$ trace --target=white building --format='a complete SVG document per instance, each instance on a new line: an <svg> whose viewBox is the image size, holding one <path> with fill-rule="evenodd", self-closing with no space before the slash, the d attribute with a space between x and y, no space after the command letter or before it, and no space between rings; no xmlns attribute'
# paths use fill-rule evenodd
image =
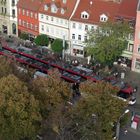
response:
<svg viewBox="0 0 140 140"><path fill-rule="evenodd" d="M0 3L0 31L3 33L10 35L17 35L17 9L16 5L18 0L1 0Z"/></svg>
<svg viewBox="0 0 140 140"><path fill-rule="evenodd" d="M63 40L64 38L69 44L70 36L70 30L69 32L70 27L70 23L69 21L71 17L74 13L79 2L79 0L71 0L73 1L67 0L60 0L56 1L52 0L46 0L42 5L40 8L39 13L39 33L41 34L45 34L49 36L49 37L53 39L58 38Z"/></svg>
<svg viewBox="0 0 140 140"><path fill-rule="evenodd" d="M108 21L115 21L122 17L123 20L127 20L132 22L130 23L134 23L136 17L136 13L135 11L137 6L138 0L135 0L135 3L133 0L129 0L129 2L126 0L119 1L117 0L87 0L85 3L85 0L80 0L79 4L74 14L71 19L70 30L71 50L71 54L77 56L81 57L85 57L86 56L86 52L85 49L86 45L85 42L88 37L86 32L92 29L96 30L97 27L100 23ZM133 47L134 41L133 36L129 36L129 40L128 47L124 52L122 55L127 58L132 59ZM129 10L125 10L124 11L125 7L129 7L131 4L132 11L130 12L127 11Z"/></svg>

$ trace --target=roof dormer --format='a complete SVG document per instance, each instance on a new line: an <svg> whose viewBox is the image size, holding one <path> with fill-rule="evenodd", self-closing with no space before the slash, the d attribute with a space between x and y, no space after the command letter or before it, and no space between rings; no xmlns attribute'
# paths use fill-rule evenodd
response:
<svg viewBox="0 0 140 140"><path fill-rule="evenodd" d="M85 11L81 12L81 18L84 19L88 19L89 18L89 14Z"/></svg>
<svg viewBox="0 0 140 140"><path fill-rule="evenodd" d="M57 13L58 9L56 5L55 4L54 2L51 6L51 12L53 13Z"/></svg>
<svg viewBox="0 0 140 140"><path fill-rule="evenodd" d="M44 10L47 11L49 7L48 6L46 3L44 6Z"/></svg>
<svg viewBox="0 0 140 140"><path fill-rule="evenodd" d="M100 21L103 22L107 22L108 18L105 14L101 14L103 15L100 15Z"/></svg>
<svg viewBox="0 0 140 140"><path fill-rule="evenodd" d="M61 14L64 14L65 13L65 9L63 8L61 8Z"/></svg>
<svg viewBox="0 0 140 140"><path fill-rule="evenodd" d="M67 0L62 0L63 4L66 4Z"/></svg>

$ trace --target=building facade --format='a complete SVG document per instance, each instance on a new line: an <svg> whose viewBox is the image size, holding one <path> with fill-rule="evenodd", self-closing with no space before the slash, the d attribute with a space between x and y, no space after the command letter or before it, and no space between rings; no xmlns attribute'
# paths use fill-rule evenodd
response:
<svg viewBox="0 0 140 140"><path fill-rule="evenodd" d="M41 0L29 0L27 1L23 0L19 0L18 4L17 4L18 26L18 33L19 37L22 33L24 33L28 34L29 40L33 41L32 40L39 34L39 24L38 13L41 3L42 5Z"/></svg>
<svg viewBox="0 0 140 140"><path fill-rule="evenodd" d="M10 34L10 23L9 25L10 21L10 7L9 9L10 5L9 1L3 0L1 0L0 3L0 30L1 32L6 34Z"/></svg>
<svg viewBox="0 0 140 140"><path fill-rule="evenodd" d="M137 8L137 11L136 22L135 31L134 46L133 54L132 61L132 71L140 72L140 0Z"/></svg>
<svg viewBox="0 0 140 140"><path fill-rule="evenodd" d="M17 34L17 9L16 5L18 0L1 0L0 3L0 29L1 33L4 33L9 35L13 35L17 36L18 32Z"/></svg>
<svg viewBox="0 0 140 140"><path fill-rule="evenodd" d="M76 11L71 20L70 33L71 46L72 50L72 55L83 57L87 56L86 55L86 51L85 50L86 44L84 43L88 37L87 34L88 31L92 29L95 30L100 23L108 21L116 22L120 20L125 21L127 21L133 28L135 27L136 13L136 9L138 2L138 0L120 0L122 1L114 0L87 0L86 4L85 2L84 4L84 0L81 0L78 7L77 7ZM132 35L128 35L128 45L126 49L123 53L122 56L128 59L129 60L131 64L133 51L134 41L134 34L130 34ZM130 11L124 10L126 9L131 6L131 10Z"/></svg>
<svg viewBox="0 0 140 140"><path fill-rule="evenodd" d="M45 0L43 4L41 6L39 12L39 32L40 34L44 34L48 35L50 39L57 39L55 38L61 39L67 41L70 47L70 31L69 32L70 26L70 19L71 17L74 13L80 0L75 0L71 1L67 0L59 0L55 1L51 0ZM67 51L67 53L70 53L70 48Z"/></svg>

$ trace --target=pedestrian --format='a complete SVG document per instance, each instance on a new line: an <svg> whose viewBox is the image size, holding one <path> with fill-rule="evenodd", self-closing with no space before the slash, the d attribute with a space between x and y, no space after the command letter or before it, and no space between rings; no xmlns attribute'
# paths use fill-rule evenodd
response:
<svg viewBox="0 0 140 140"><path fill-rule="evenodd" d="M128 129L125 129L124 134L126 135L128 131L126 130Z"/></svg>

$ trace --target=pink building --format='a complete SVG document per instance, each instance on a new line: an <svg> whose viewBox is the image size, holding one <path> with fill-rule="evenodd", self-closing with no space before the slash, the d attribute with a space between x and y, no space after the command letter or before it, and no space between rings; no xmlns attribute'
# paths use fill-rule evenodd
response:
<svg viewBox="0 0 140 140"><path fill-rule="evenodd" d="M132 68L131 66L132 71L135 71L140 73L140 1L139 1L137 9L136 21L135 30L135 31L134 46L132 58Z"/></svg>

